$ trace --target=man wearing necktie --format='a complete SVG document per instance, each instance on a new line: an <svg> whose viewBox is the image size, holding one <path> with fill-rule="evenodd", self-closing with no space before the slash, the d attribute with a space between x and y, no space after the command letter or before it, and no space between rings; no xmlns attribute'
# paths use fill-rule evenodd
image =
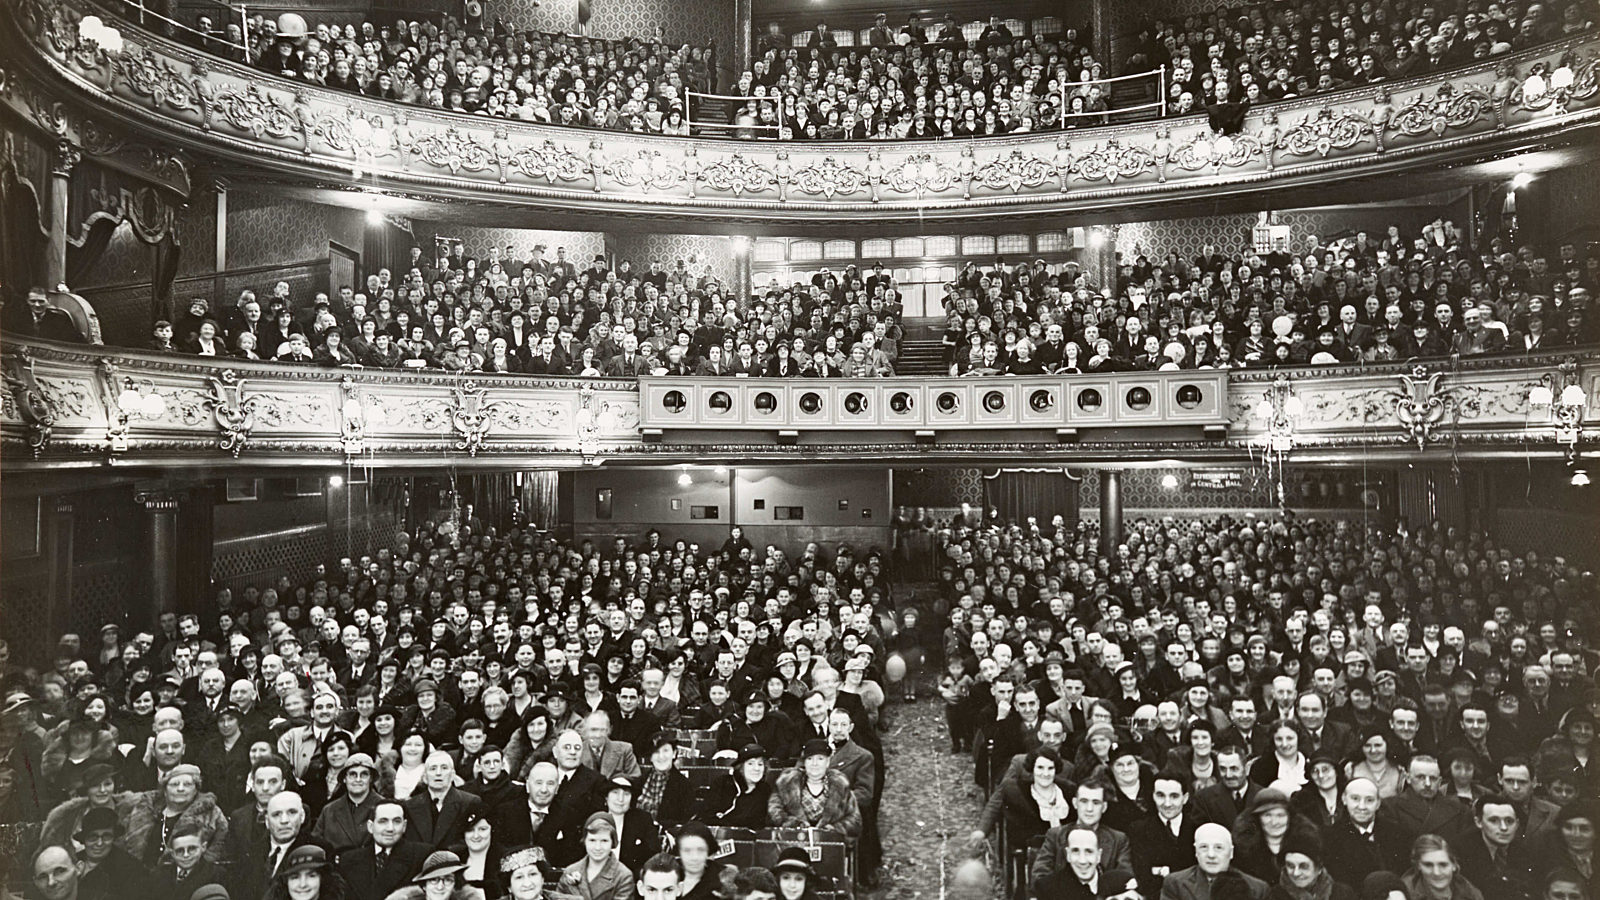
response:
<svg viewBox="0 0 1600 900"><path fill-rule="evenodd" d="M430 851L426 844L405 840L407 822L405 809L400 802L391 800L377 803L366 826L370 839L362 845L346 852L339 857L339 866L351 890L352 900L384 900L394 891L409 882L419 869Z"/></svg>

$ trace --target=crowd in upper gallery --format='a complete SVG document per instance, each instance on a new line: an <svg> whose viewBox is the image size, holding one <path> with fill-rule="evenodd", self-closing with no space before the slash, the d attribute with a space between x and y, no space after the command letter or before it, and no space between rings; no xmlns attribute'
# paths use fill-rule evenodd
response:
<svg viewBox="0 0 1600 900"><path fill-rule="evenodd" d="M1393 225L1327 241L1308 235L1300 247L1272 252L1204 247L1198 255L1121 253L1115 285L1096 285L1075 261L967 261L944 288L945 346L950 375L1027 375L1208 368L1345 365L1492 354L1521 354L1600 343L1600 313L1590 307L1600 283L1600 256L1587 245L1566 241L1548 249L1491 239L1481 252L1470 251L1452 221L1436 220L1412 235ZM741 294L706 271L696 275L684 260L669 268L656 259L641 269L598 256L582 270L559 247L553 260L539 244L523 259L513 244L470 259L458 243L431 259L416 247L399 277L384 268L361 285L296 299L286 281L219 305L193 297L176 319L156 322L148 349L213 357L350 367L593 377L656 375L716 377L878 377L895 375L904 338L902 297L893 275L880 261L864 272L853 265ZM40 303L11 318L10 333L46 337L72 335L66 316Z"/></svg>
<svg viewBox="0 0 1600 900"><path fill-rule="evenodd" d="M475 16L337 26L279 33L273 20L253 17L248 35L202 15L194 40L219 52L235 52L266 71L359 94L472 114L639 133L686 134L706 118L685 105L685 91L727 92L735 109L725 124L740 124L735 136L800 140L932 139L1020 133L1101 124L1111 110L1111 64L1093 57L1086 34L1070 28L1057 35L1017 35L997 16L972 38L952 16L925 24L914 15L894 25L881 13L863 43L843 46L824 21L798 41L772 25L757 38L752 68L718 85L718 47L665 44L660 34L617 41L527 31L480 14ZM1218 130L1236 129L1250 105L1444 70L1591 30L1595 12L1585 0L1486 2L1482 0L1381 0L1359 4L1313 0L1302 4L1254 3L1205 18L1157 19L1141 30L1121 70L1134 73L1166 66L1167 114L1206 113Z"/></svg>

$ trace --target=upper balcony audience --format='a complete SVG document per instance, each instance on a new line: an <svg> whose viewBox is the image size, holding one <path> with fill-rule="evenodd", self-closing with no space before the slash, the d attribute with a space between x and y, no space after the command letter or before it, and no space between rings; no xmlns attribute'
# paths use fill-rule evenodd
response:
<svg viewBox="0 0 1600 900"><path fill-rule="evenodd" d="M1181 22L1158 20L1141 32L1126 67L1129 72L1167 66L1169 108L1180 114L1218 103L1220 85L1228 84L1228 95L1251 104L1300 97L1347 87L1418 76L1460 66L1593 30L1597 16L1592 2L1484 2L1464 0L1415 3L1399 0L1351 4L1323 1L1303 4L1258 3L1206 17L1191 16Z"/></svg>
<svg viewBox="0 0 1600 900"><path fill-rule="evenodd" d="M1087 35L1070 28L1060 35L1017 35L996 15L971 41L953 16L924 24L915 14L897 26L881 14L861 45L842 46L825 21L798 42L772 24L758 37L751 67L720 88L744 100L721 125L744 125L735 135L800 140L934 139L1020 133L1101 124L1112 109L1111 86L1100 79L1118 74L1091 53ZM379 98L473 114L640 133L687 135L695 113L684 93L718 91L719 48L665 44L661 35L617 41L528 31L486 16L293 29L279 34L274 20L255 15L246 34L234 23L219 31L214 16L201 16L193 43L248 60L267 72ZM1258 3L1181 22L1158 20L1141 31L1123 69L1135 73L1167 66L1167 114L1209 113L1222 131L1236 126L1250 105L1448 69L1591 30L1597 16L1587 0L1513 2L1385 0L1354 5L1316 0L1294 5Z"/></svg>

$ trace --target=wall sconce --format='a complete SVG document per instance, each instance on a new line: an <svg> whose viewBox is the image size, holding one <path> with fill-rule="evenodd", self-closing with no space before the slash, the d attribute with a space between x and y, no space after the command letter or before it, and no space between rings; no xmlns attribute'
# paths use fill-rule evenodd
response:
<svg viewBox="0 0 1600 900"><path fill-rule="evenodd" d="M102 389L106 401L108 416L107 438L112 452L124 452L129 449L128 432L130 424L135 419L155 420L164 417L167 407L166 398L156 391L153 381L120 376L118 369L111 361L102 359L99 366Z"/></svg>
<svg viewBox="0 0 1600 900"><path fill-rule="evenodd" d="M341 440L346 457L355 457L365 452L365 438L367 430L386 421L386 413L382 406L371 396L360 391L354 379L347 376L341 382L341 389L344 396L341 408Z"/></svg>
<svg viewBox="0 0 1600 900"><path fill-rule="evenodd" d="M1579 425L1586 410L1587 396L1579 380L1576 360L1569 360L1560 364L1554 372L1546 372L1528 392L1528 403L1532 409L1549 412L1555 427L1556 442L1564 447L1569 464L1575 458L1580 431Z"/></svg>
<svg viewBox="0 0 1600 900"><path fill-rule="evenodd" d="M1295 394L1291 383L1287 376L1280 375L1271 384L1254 410L1255 416L1268 426L1267 442L1270 449L1278 454L1286 453L1292 448L1294 441L1294 422L1304 411L1303 402Z"/></svg>

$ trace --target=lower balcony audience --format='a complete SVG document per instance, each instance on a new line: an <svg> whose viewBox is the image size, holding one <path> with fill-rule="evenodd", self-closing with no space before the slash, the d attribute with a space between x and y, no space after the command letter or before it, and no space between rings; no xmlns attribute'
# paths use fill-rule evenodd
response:
<svg viewBox="0 0 1600 900"><path fill-rule="evenodd" d="M1600 342L1600 318L1589 307L1600 280L1600 256L1573 242L1546 249L1494 241L1485 251L1472 252L1450 223L1437 221L1413 236L1391 225L1326 242L1311 237L1299 251L1209 248L1195 256L1123 254L1115 285L1094 285L1076 262L967 264L946 288L944 345L950 375L1036 375L1172 369L1342 365L1541 351ZM598 258L581 272L561 254L550 262L536 246L525 263L510 246L481 261L454 254L426 261L416 249L412 266L399 276L380 270L359 294L348 286L297 308L281 282L266 300L248 290L222 310L196 297L176 323L156 323L151 349L334 366L632 379L640 375L863 378L895 375L905 337L902 302L893 277L878 266L865 275L853 266L743 295L709 275L695 276L681 263L670 273L656 260L643 270Z"/></svg>
<svg viewBox="0 0 1600 900"><path fill-rule="evenodd" d="M975 784L988 800L970 840L999 835L1008 883L1041 897L1336 897L1582 897L1592 879L1596 816L1594 578L1561 558L1427 526L1391 532L1307 519L1133 521L1116 554L1099 555L1095 526L956 520L937 535L941 575L933 588L891 584L876 551L757 555L737 529L715 550L650 532L636 545L561 541L522 527L487 528L471 514L433 521L369 557L331 561L310 578L218 590L197 614L163 615L156 630L128 633L109 622L89 641L64 633L46 669L8 668L3 681L5 808L27 871L46 897L398 897L420 884L426 895L537 898L543 891L623 898L634 883L674 878L687 897L753 897L752 885L786 883L783 897L840 896L846 846L860 882L875 882L880 820L890 763L877 729L891 649L935 662L952 751L971 754ZM772 828L820 828L816 847L784 849L768 871L717 862L733 844L794 834Z"/></svg>

